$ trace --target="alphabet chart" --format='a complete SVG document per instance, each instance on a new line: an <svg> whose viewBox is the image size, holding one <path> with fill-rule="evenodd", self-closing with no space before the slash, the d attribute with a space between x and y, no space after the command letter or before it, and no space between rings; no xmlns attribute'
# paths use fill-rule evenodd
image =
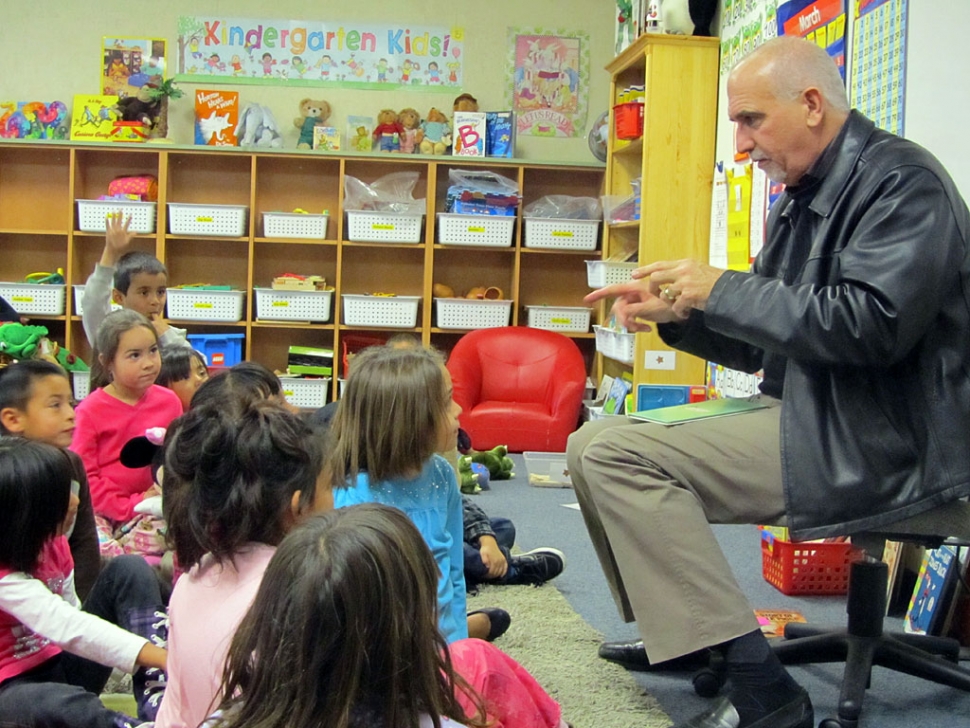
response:
<svg viewBox="0 0 970 728"><path fill-rule="evenodd" d="M854 12L850 96L851 103L880 127L897 135L903 135L904 118L906 47L908 12L908 0L854 0Z"/></svg>

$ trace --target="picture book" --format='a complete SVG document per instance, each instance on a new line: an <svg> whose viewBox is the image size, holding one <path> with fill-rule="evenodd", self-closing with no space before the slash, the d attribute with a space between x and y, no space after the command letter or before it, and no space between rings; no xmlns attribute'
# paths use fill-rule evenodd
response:
<svg viewBox="0 0 970 728"><path fill-rule="evenodd" d="M886 599L887 615L892 609L892 605L899 592L899 588L901 580L900 576L902 560L902 552L904 544L899 541L887 540L885 543L882 557L882 561L886 563L888 569Z"/></svg>
<svg viewBox="0 0 970 728"><path fill-rule="evenodd" d="M375 128L375 120L372 116L349 115L347 118L347 147L349 151L371 151L373 142L372 134Z"/></svg>
<svg viewBox="0 0 970 728"><path fill-rule="evenodd" d="M329 126L314 126L312 148L324 151L339 151L341 148L341 137L340 133L335 127Z"/></svg>
<svg viewBox="0 0 970 728"><path fill-rule="evenodd" d="M618 415L624 413L625 409L626 396L631 392L632 386L631 382L624 376L614 378L609 391L604 401L603 410L605 414Z"/></svg>
<svg viewBox="0 0 970 728"><path fill-rule="evenodd" d="M904 620L904 630L909 633L936 635L940 634L948 611L958 564L955 547L944 544L939 548L926 551Z"/></svg>
<svg viewBox="0 0 970 728"><path fill-rule="evenodd" d="M512 158L514 154L516 130L515 117L515 111L497 111L495 112L486 112L486 156Z"/></svg>
<svg viewBox="0 0 970 728"><path fill-rule="evenodd" d="M756 618L763 634L770 638L779 637L783 637L785 625L792 623L806 623L807 621L802 613L794 610L783 610L757 609L754 610Z"/></svg>
<svg viewBox="0 0 970 728"><path fill-rule="evenodd" d="M486 152L486 116L485 112L455 111L453 121L453 155L458 156L484 157Z"/></svg>
<svg viewBox="0 0 970 728"><path fill-rule="evenodd" d="M116 121L120 120L120 115L116 110L118 96L106 95L75 95L73 106L70 133L70 140L75 141L111 141L113 136L116 132Z"/></svg>
<svg viewBox="0 0 970 728"><path fill-rule="evenodd" d="M761 402L742 398L729 398L703 401L630 413L629 416L636 419L658 423L670 426L696 420L727 416L765 408L767 405Z"/></svg>
<svg viewBox="0 0 970 728"><path fill-rule="evenodd" d="M222 91L198 89L195 93L195 144L215 146L237 146L238 142L235 132L239 122L239 93L232 91Z"/></svg>

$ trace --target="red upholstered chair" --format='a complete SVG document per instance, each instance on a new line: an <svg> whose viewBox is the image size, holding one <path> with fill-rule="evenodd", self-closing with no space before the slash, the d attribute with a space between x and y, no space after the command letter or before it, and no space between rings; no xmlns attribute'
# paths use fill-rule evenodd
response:
<svg viewBox="0 0 970 728"><path fill-rule="evenodd" d="M464 335L453 348L447 366L453 380L455 401L463 408L459 423L468 433L475 448L481 450L507 444L510 451L565 451L567 436L577 428L587 374L583 356L574 342L562 334L541 329L524 327L503 327L477 330Z"/></svg>

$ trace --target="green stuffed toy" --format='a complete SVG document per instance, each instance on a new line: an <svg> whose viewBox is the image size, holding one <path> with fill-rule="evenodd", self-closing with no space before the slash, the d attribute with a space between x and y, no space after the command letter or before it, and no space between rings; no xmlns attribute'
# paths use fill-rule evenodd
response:
<svg viewBox="0 0 970 728"><path fill-rule="evenodd" d="M0 357L13 361L20 361L32 359L44 359L58 364L67 371L88 371L88 366L79 358L47 337L49 331L45 326L27 325L14 322L9 322L0 326Z"/></svg>
<svg viewBox="0 0 970 728"><path fill-rule="evenodd" d="M467 456L471 458L471 462L483 464L488 470L491 480L507 480L514 477L514 461L508 457L508 451L507 446L501 445L486 451L469 450Z"/></svg>
<svg viewBox="0 0 970 728"><path fill-rule="evenodd" d="M458 458L458 473L460 484L460 491L464 494L473 495L479 493L482 489L479 483L479 474L472 469L472 460L470 456L465 455Z"/></svg>

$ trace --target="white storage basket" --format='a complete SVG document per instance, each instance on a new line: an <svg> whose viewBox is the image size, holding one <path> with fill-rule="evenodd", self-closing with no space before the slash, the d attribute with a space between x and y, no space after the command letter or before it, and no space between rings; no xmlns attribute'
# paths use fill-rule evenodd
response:
<svg viewBox="0 0 970 728"><path fill-rule="evenodd" d="M187 235L233 237L244 237L247 233L248 207L239 205L217 205L174 203L168 203L169 230L172 235Z"/></svg>
<svg viewBox="0 0 970 728"><path fill-rule="evenodd" d="M421 296L399 296L389 297L352 294L343 294L344 325L389 328L414 328L417 324L418 307Z"/></svg>
<svg viewBox="0 0 970 728"><path fill-rule="evenodd" d="M525 218L524 223L525 229L524 248L583 250L588 251L595 250L597 246L599 224L598 220L552 219L545 218Z"/></svg>
<svg viewBox="0 0 970 728"><path fill-rule="evenodd" d="M171 319L184 320L237 322L243 318L244 292L235 290L205 290L169 288L167 292L167 317Z"/></svg>
<svg viewBox="0 0 970 728"><path fill-rule="evenodd" d="M44 315L59 316L65 314L66 296L66 285L59 284L0 283L0 294L15 310L19 315Z"/></svg>
<svg viewBox="0 0 970 728"><path fill-rule="evenodd" d="M277 290L269 288L255 288L256 304L256 318L263 320L292 321L304 321L324 323L330 321L332 291L305 291Z"/></svg>
<svg viewBox="0 0 970 728"><path fill-rule="evenodd" d="M640 264L633 262L622 262L586 260L588 284L590 288L601 288L605 286L627 282L630 278L632 273Z"/></svg>
<svg viewBox="0 0 970 728"><path fill-rule="evenodd" d="M419 215L385 212L347 210L347 240L358 242L403 243L420 243L423 238L423 215Z"/></svg>
<svg viewBox="0 0 970 728"><path fill-rule="evenodd" d="M304 409L316 409L322 407L327 403L331 378L306 378L281 376L279 378L283 394L289 404Z"/></svg>
<svg viewBox="0 0 970 728"><path fill-rule="evenodd" d="M109 200L87 200L77 199L78 219L78 229L84 232L106 232L108 216L120 211L123 215L122 220L130 216L129 232L136 233L154 233L156 228L157 202Z"/></svg>
<svg viewBox="0 0 970 728"><path fill-rule="evenodd" d="M596 350L605 356L621 362L629 364L633 363L635 348L635 334L616 331L606 327L594 326Z"/></svg>
<svg viewBox="0 0 970 728"><path fill-rule="evenodd" d="M487 247L511 247L516 218L507 216L469 215L446 213L438 213L438 242L443 245L480 246Z"/></svg>
<svg viewBox="0 0 970 728"><path fill-rule="evenodd" d="M85 286L83 285L73 285L74 295L74 315L79 316L83 316L83 309L82 304ZM120 304L115 303L111 300L110 305L110 310L113 311L123 308Z"/></svg>
<svg viewBox="0 0 970 728"><path fill-rule="evenodd" d="M459 330L491 328L509 326L512 302L508 300L484 300L457 298L435 298L437 328Z"/></svg>
<svg viewBox="0 0 970 728"><path fill-rule="evenodd" d="M563 332L588 332L590 324L591 309L582 307L527 306L527 312L528 326L531 327Z"/></svg>
<svg viewBox="0 0 970 728"><path fill-rule="evenodd" d="M72 371L72 378L74 397L77 400L81 400L89 394L90 391L91 371Z"/></svg>
<svg viewBox="0 0 970 728"><path fill-rule="evenodd" d="M263 212L263 232L265 237L272 238L325 239L327 235L329 216L325 214L314 214L271 212Z"/></svg>

